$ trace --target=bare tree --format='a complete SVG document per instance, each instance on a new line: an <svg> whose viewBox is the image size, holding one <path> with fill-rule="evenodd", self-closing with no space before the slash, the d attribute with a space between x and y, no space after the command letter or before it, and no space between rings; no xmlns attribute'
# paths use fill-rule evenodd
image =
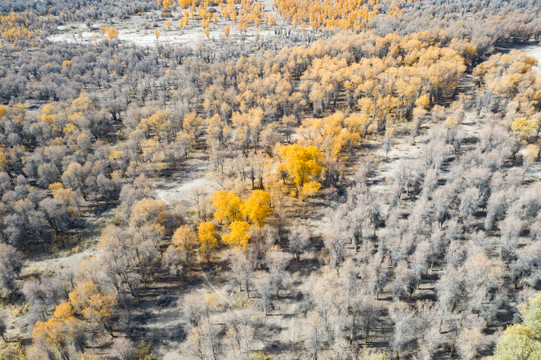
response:
<svg viewBox="0 0 541 360"><path fill-rule="evenodd" d="M289 244L288 242L289 251L293 253L296 260L300 260L300 255L310 247L310 233L309 229L305 226L297 225L291 231L289 238Z"/></svg>

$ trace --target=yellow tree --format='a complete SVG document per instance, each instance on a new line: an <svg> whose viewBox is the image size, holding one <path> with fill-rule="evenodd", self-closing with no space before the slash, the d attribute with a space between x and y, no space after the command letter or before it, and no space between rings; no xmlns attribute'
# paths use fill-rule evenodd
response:
<svg viewBox="0 0 541 360"><path fill-rule="evenodd" d="M227 192L225 191L217 191L212 197L212 205L215 210L214 217L221 223L223 222L228 223L239 219L241 211L242 202L241 198L236 195L234 191Z"/></svg>
<svg viewBox="0 0 541 360"><path fill-rule="evenodd" d="M229 229L229 233L223 235L222 240L225 244L230 245L236 246L242 248L243 252L247 250L248 244L250 238L249 227L249 223L242 221L235 221L230 224Z"/></svg>
<svg viewBox="0 0 541 360"><path fill-rule="evenodd" d="M35 344L40 344L49 351L57 351L61 355L62 359L69 359L68 354L68 346L79 326L80 322L74 315L74 310L72 306L69 302L64 302L56 306L53 316L45 322L38 321L34 326L32 333L32 339Z"/></svg>
<svg viewBox="0 0 541 360"><path fill-rule="evenodd" d="M69 295L69 299L74 309L89 323L104 329L113 336L112 331L107 320L110 318L117 303L116 298L113 294L103 294L97 287L93 281L86 281L78 284L74 290Z"/></svg>
<svg viewBox="0 0 541 360"><path fill-rule="evenodd" d="M259 226L263 225L266 219L271 213L271 196L266 192L262 190L254 190L251 195L244 203L242 207L242 213L244 217L248 218L255 224Z"/></svg>
<svg viewBox="0 0 541 360"><path fill-rule="evenodd" d="M118 38L119 32L113 28L111 27L109 28L107 28L106 32L108 40L113 40L117 38Z"/></svg>
<svg viewBox="0 0 541 360"><path fill-rule="evenodd" d="M5 115L6 115L9 109L9 108L5 106L0 104L0 119Z"/></svg>
<svg viewBox="0 0 541 360"><path fill-rule="evenodd" d="M284 163L280 165L280 170L285 171L290 177L296 188L295 196L298 196L305 183L312 181L314 177L319 176L322 170L321 163L322 155L315 146L310 146L304 147L298 144L293 144L291 145L283 146L279 148L278 153Z"/></svg>
<svg viewBox="0 0 541 360"><path fill-rule="evenodd" d="M522 139L525 140L538 132L539 128L536 120L532 119L529 120L525 118L518 118L514 120L511 127L514 133Z"/></svg>
<svg viewBox="0 0 541 360"><path fill-rule="evenodd" d="M321 187L321 184L315 181L310 181L306 183L305 183L302 188L300 194L301 199L304 200L318 192Z"/></svg>
<svg viewBox="0 0 541 360"><path fill-rule="evenodd" d="M203 253L206 259L210 262L210 258L211 250L212 249L217 246L218 242L215 233L215 229L212 223L208 222L202 222L198 227L198 238L200 245L199 251Z"/></svg>

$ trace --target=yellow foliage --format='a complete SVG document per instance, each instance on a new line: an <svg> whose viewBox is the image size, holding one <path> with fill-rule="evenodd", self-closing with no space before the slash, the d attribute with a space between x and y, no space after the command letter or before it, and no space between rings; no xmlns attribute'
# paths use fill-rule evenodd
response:
<svg viewBox="0 0 541 360"><path fill-rule="evenodd" d="M249 223L242 221L233 221L229 226L229 233L222 236L222 240L225 244L230 245L236 246L242 248L244 252L247 250L248 244L250 238L249 227Z"/></svg>
<svg viewBox="0 0 541 360"><path fill-rule="evenodd" d="M204 254L207 259L210 259L210 252L212 248L216 247L218 243L217 239L215 235L215 229L212 223L208 222L202 222L198 227L198 238L200 245L201 243L199 250Z"/></svg>
<svg viewBox="0 0 541 360"><path fill-rule="evenodd" d="M255 224L259 226L263 225L266 219L271 213L271 195L266 192L262 190L254 190L251 195L244 203L242 207L242 212L244 217L248 218Z"/></svg>
<svg viewBox="0 0 541 360"><path fill-rule="evenodd" d="M314 29L326 28L329 29L353 29L357 31L366 28L373 17L379 14L379 0L305 0L301 1L295 0L275 0L274 4L282 17L295 26L299 25L302 27L307 24ZM401 13L397 6L390 8L389 16L397 15Z"/></svg>
<svg viewBox="0 0 541 360"><path fill-rule="evenodd" d="M1 104L0 105L0 119L4 117L4 115L6 115L9 109L9 108Z"/></svg>
<svg viewBox="0 0 541 360"><path fill-rule="evenodd" d="M41 18L29 11L22 12L12 12L8 14L0 13L0 31L1 37L6 43L15 44L21 40L25 40L30 41L30 44L37 44L38 37L42 32L41 28L35 29L36 27L43 26L43 21L49 22L50 19Z"/></svg>
<svg viewBox="0 0 541 360"><path fill-rule="evenodd" d="M6 151L4 146L2 145L0 145L0 169L3 169L9 166L10 161L9 160L9 155Z"/></svg>
<svg viewBox="0 0 541 360"><path fill-rule="evenodd" d="M112 27L102 27L99 29L100 33L100 34L104 35L106 39L113 40L117 38L119 34L119 32Z"/></svg>
<svg viewBox="0 0 541 360"><path fill-rule="evenodd" d="M56 307L52 317L44 322L38 321L34 326L32 333L33 342L38 343L45 343L48 348L52 351L59 351L64 353L66 350L66 343L73 338L75 329L79 326L80 322L74 315L74 310L71 304L67 302L63 302Z"/></svg>
<svg viewBox="0 0 541 360"><path fill-rule="evenodd" d="M183 120L183 130L191 137L189 138L195 139L197 132L203 121L195 112L193 112L186 115Z"/></svg>
<svg viewBox="0 0 541 360"><path fill-rule="evenodd" d="M300 145L313 145L325 152L326 156L333 157L339 156L345 150L350 149L355 145L359 143L361 138L360 134L363 132L362 125L367 118L360 116L351 116L346 119L343 113L339 111L334 114L321 119L317 118L310 118L303 121L297 132L301 136Z"/></svg>
<svg viewBox="0 0 541 360"><path fill-rule="evenodd" d="M415 101L415 105L418 107L423 108L427 110L430 108L430 98L427 94L421 96Z"/></svg>
<svg viewBox="0 0 541 360"><path fill-rule="evenodd" d="M116 298L113 294L104 295L103 293L99 291L93 281L85 281L77 284L76 288L68 295L73 308L81 314L85 320L96 323L101 324L113 314L113 310L117 303Z"/></svg>
<svg viewBox="0 0 541 360"><path fill-rule="evenodd" d="M302 199L305 199L313 195L318 192L321 187L321 184L315 181L311 181L309 182L304 184L301 190L301 191L300 195Z"/></svg>
<svg viewBox="0 0 541 360"><path fill-rule="evenodd" d="M511 127L514 133L521 138L525 139L535 134L538 130L538 125L536 120L532 119L529 120L521 117L514 120Z"/></svg>
<svg viewBox="0 0 541 360"><path fill-rule="evenodd" d="M58 319L67 319L72 316L75 313L71 304L67 302L64 302L60 304L55 308L53 316Z"/></svg>
<svg viewBox="0 0 541 360"><path fill-rule="evenodd" d="M212 197L212 205L215 210L214 217L219 221L228 223L239 219L242 204L242 200L236 195L234 191L227 192L223 191L217 191Z"/></svg>
<svg viewBox="0 0 541 360"><path fill-rule="evenodd" d="M320 174L322 170L321 163L322 154L318 152L317 147L313 146L304 147L298 144L294 144L290 145L279 147L278 153L280 157L284 162L281 167L281 169L286 171L297 188L297 195L304 185L304 184Z"/></svg>

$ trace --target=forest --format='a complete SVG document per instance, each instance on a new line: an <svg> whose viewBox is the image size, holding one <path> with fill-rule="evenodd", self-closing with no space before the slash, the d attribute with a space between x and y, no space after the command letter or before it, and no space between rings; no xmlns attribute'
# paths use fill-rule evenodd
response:
<svg viewBox="0 0 541 360"><path fill-rule="evenodd" d="M349 360L540 360L541 354L541 2L535 0L89 0L14 0L0 2L0 360L312 359Z"/></svg>

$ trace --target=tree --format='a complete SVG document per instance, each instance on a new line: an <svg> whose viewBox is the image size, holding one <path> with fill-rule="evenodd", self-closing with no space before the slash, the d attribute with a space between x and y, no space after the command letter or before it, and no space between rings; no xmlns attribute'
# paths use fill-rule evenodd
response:
<svg viewBox="0 0 541 360"><path fill-rule="evenodd" d="M539 340L531 338L528 331L528 328L522 324L510 326L506 329L503 336L498 341L495 350L493 360L509 360L532 359L537 359L541 357L541 344Z"/></svg>
<svg viewBox="0 0 541 360"><path fill-rule="evenodd" d="M324 349L326 341L328 340L329 336L325 322L324 318L320 315L318 311L312 310L308 315L306 321L305 332L305 345L307 350L308 348L309 353L313 358L317 359L320 352Z"/></svg>
<svg viewBox="0 0 541 360"><path fill-rule="evenodd" d="M45 354L51 352L56 352L65 360L69 360L69 346L75 338L80 326L80 322L74 315L74 310L69 302L63 302L56 307L53 316L48 320L44 322L38 321L34 326L32 333L33 342L41 348Z"/></svg>
<svg viewBox="0 0 541 360"><path fill-rule="evenodd" d="M228 354L233 357L238 358L248 358L251 352L250 346L254 336L254 324L252 323L253 311L249 309L241 309L228 312L226 320L227 328L224 341L225 345L229 348Z"/></svg>
<svg viewBox="0 0 541 360"><path fill-rule="evenodd" d="M223 235L222 240L225 244L234 246L239 247L244 251L246 251L248 247L248 243L250 238L250 234L248 230L250 225L246 222L242 221L233 221L229 226L229 233Z"/></svg>
<svg viewBox="0 0 541 360"><path fill-rule="evenodd" d="M284 278L286 274L285 270L290 260L290 255L284 252L278 250L273 247L266 255L265 260L267 267L269 271L270 279L270 288L273 292L276 298L278 296L278 292L283 286Z"/></svg>
<svg viewBox="0 0 541 360"><path fill-rule="evenodd" d="M16 248L8 244L4 244L0 243L0 288L5 290L9 292L15 290L15 282L16 278L18 278L20 270L22 269L22 262L23 258L21 254L16 250Z"/></svg>
<svg viewBox="0 0 541 360"><path fill-rule="evenodd" d="M178 267L184 262L190 269L194 261L192 254L197 246L198 242L198 235L192 228L190 225L181 225L174 233L172 237L172 244L168 248L167 252L169 261L168 262L170 266L175 267L175 263Z"/></svg>
<svg viewBox="0 0 541 360"><path fill-rule="evenodd" d="M394 332L391 345L399 357L401 353L403 353L415 338L415 327L414 323L415 319L415 313L406 303L400 302L395 302L389 309L390 318L394 321Z"/></svg>
<svg viewBox="0 0 541 360"><path fill-rule="evenodd" d="M483 341L484 336L480 327L474 327L472 328L463 328L459 334L457 341L457 351L461 358L467 360L473 360L478 355L479 348Z"/></svg>
<svg viewBox="0 0 541 360"><path fill-rule="evenodd" d="M297 144L293 144L280 147L278 153L284 163L281 166L281 170L286 171L296 188L295 196L299 195L305 183L308 182L321 174L322 168L321 163L322 155L315 146L310 146L304 147Z"/></svg>
<svg viewBox="0 0 541 360"><path fill-rule="evenodd" d="M71 163L64 172L62 176L62 182L65 187L74 189L81 192L85 200L87 200L88 192L85 186L85 179L87 175L84 170L82 166L78 163Z"/></svg>
<svg viewBox="0 0 541 360"><path fill-rule="evenodd" d="M266 219L271 213L271 196L266 192L262 190L254 190L251 196L246 200L242 206L242 213L244 217L248 218L255 224L259 226L263 225Z"/></svg>
<svg viewBox="0 0 541 360"><path fill-rule="evenodd" d="M536 359L541 357L541 292L538 292L534 297L530 298L528 304L523 304L519 305L519 309L523 322L519 324L512 325L508 327L498 341L494 353L494 357L485 359L502 360Z"/></svg>
<svg viewBox="0 0 541 360"><path fill-rule="evenodd" d="M70 213L80 213L80 209L79 205L80 201L80 197L70 188L64 188L62 183L54 183L49 185L49 188L51 191L54 199L63 204L67 206Z"/></svg>
<svg viewBox="0 0 541 360"><path fill-rule="evenodd" d="M539 125L535 119L516 118L513 123L511 127L514 133L521 138L525 140L531 136L537 134Z"/></svg>
<svg viewBox="0 0 541 360"><path fill-rule="evenodd" d="M198 238L200 245L199 251L202 252L206 259L210 262L211 249L215 247L219 244L215 236L215 229L212 223L208 222L202 222L198 227Z"/></svg>
<svg viewBox="0 0 541 360"><path fill-rule="evenodd" d="M243 284L246 292L246 296L249 297L250 280L254 271L254 266L253 262L249 260L244 252L237 251L232 259L231 271L233 276L233 280L239 285L239 290L242 291L242 286Z"/></svg>
<svg viewBox="0 0 541 360"><path fill-rule="evenodd" d="M166 209L166 205L165 201L161 200L156 200L145 198L138 201L132 206L130 214L130 223L135 226L142 226L143 224L156 221L160 223L163 218Z"/></svg>
<svg viewBox="0 0 541 360"><path fill-rule="evenodd" d="M289 249L294 255L296 260L300 260L300 255L307 249L309 248L310 244L310 232L306 226L295 225L290 234L289 239L289 244L288 242Z"/></svg>
<svg viewBox="0 0 541 360"><path fill-rule="evenodd" d="M344 206L340 206L338 209L330 213L328 220L324 223L323 236L324 244L330 255L330 266L336 269L345 258L346 252L346 245L351 242L351 235L346 223L345 212L347 211Z"/></svg>
<svg viewBox="0 0 541 360"><path fill-rule="evenodd" d="M87 322L97 327L100 327L107 331L113 337L112 329L109 323L109 319L112 315L117 302L115 295L111 294L104 294L101 292L93 281L80 282L73 291L69 295L69 299L73 309L80 313Z"/></svg>
<svg viewBox="0 0 541 360"><path fill-rule="evenodd" d="M220 222L229 223L233 221L240 220L241 210L242 206L242 202L241 198L236 195L234 191L227 192L225 191L217 191L212 197L212 205L215 210L214 217Z"/></svg>

